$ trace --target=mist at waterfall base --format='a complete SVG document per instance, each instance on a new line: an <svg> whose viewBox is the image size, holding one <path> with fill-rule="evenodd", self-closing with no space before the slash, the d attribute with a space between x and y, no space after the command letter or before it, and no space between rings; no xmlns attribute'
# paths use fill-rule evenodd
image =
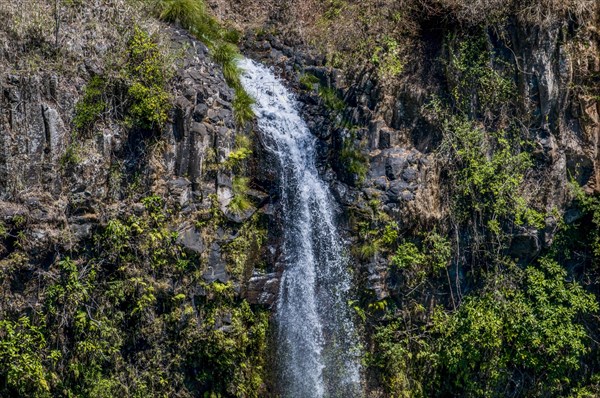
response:
<svg viewBox="0 0 600 398"><path fill-rule="evenodd" d="M319 175L315 163L315 139L298 112L294 97L270 69L247 58L240 61L243 87L257 101L253 107L263 143L279 161L280 194L284 226L283 247L285 263L276 310L278 386L284 397L297 398L362 397L360 377L360 353L358 349L358 337L352 322L347 302L350 282L343 244L338 234L334 220L335 205L328 187Z"/></svg>

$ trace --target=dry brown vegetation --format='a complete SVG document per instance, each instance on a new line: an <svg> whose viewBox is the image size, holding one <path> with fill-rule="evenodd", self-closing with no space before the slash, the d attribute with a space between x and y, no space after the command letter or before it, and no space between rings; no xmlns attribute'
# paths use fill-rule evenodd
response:
<svg viewBox="0 0 600 398"><path fill-rule="evenodd" d="M323 52L327 56L329 65L346 69L361 68L366 64L383 64L396 63L396 69L379 71L379 76L388 79L414 58L416 51L414 39L419 37L423 29L439 29L446 25L458 25L466 28L485 27L500 28L511 21L526 26L546 28L569 21L593 30L600 12L600 2L593 0L385 0L326 0L293 0L282 2L258 1L210 0L211 5L221 20L234 21L239 29L271 30L292 43L304 43Z"/></svg>
<svg viewBox="0 0 600 398"><path fill-rule="evenodd" d="M70 75L77 74L79 65L83 62L88 66L101 67L113 55L122 53L136 24L140 24L151 33L157 33L159 25L148 17L140 2L124 0L93 0L93 6L85 4L80 0L21 0L21 1L0 1L0 62L11 70L32 71L54 69Z"/></svg>

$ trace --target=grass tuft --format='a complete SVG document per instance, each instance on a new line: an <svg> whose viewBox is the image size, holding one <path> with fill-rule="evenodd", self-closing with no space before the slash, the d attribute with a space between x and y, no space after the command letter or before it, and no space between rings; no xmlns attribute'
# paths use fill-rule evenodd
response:
<svg viewBox="0 0 600 398"><path fill-rule="evenodd" d="M237 214L241 214L247 211L252 208L252 203L246 194L249 189L248 185L249 181L249 177L234 177L232 182L233 194L234 195L228 206L230 211Z"/></svg>
<svg viewBox="0 0 600 398"><path fill-rule="evenodd" d="M251 106L255 103L254 97L253 99L246 91L241 89L237 89L235 97L233 103L234 116L237 124L241 126L251 121L254 117L254 113Z"/></svg>

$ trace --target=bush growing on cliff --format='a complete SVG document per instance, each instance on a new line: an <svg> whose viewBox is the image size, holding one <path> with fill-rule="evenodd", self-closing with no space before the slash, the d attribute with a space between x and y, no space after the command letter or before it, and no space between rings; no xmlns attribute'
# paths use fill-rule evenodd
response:
<svg viewBox="0 0 600 398"><path fill-rule="evenodd" d="M7 396L26 396L43 398L51 396L50 392L49 373L43 363L48 346L42 328L33 324L27 315L15 321L7 319L0 320L0 361L3 365L0 368L0 394ZM58 355L55 351L52 355Z"/></svg>
<svg viewBox="0 0 600 398"><path fill-rule="evenodd" d="M99 76L93 76L85 87L83 96L76 105L75 110L75 114L73 118L73 124L76 130L86 133L93 127L93 125L107 106L104 96L106 95L107 85L105 81Z"/></svg>
<svg viewBox="0 0 600 398"><path fill-rule="evenodd" d="M36 281L41 311L15 317L4 310L0 326L0 396L29 397L76 396L109 398L116 397L202 396L206 393L218 396L263 397L269 315L266 310L252 307L237 295L232 283L207 283L204 278L206 259L178 244L174 227L180 223L169 205L156 194L141 199L133 216L112 219L103 227L99 226L85 248L76 247L70 254L52 263ZM237 277L248 272L246 264L260 248L264 233L256 234L257 224L250 223L242 228L236 238L223 247L228 269ZM223 226L220 220L199 227L204 237L216 236L215 229ZM0 263L2 283L7 283L7 267L3 258ZM25 269L26 259L18 266ZM13 262L19 256L11 256Z"/></svg>
<svg viewBox="0 0 600 398"><path fill-rule="evenodd" d="M335 88L325 87L319 87L318 92L319 96L322 100L324 105L331 110L336 112L340 112L344 109L345 105L344 101L340 98L338 93Z"/></svg>
<svg viewBox="0 0 600 398"><path fill-rule="evenodd" d="M350 134L350 137L343 138L342 148L339 155L341 163L347 172L354 176L356 183L361 184L365 179L368 173L369 165L368 157L362 153L361 147L356 145L357 142L355 134Z"/></svg>
<svg viewBox="0 0 600 398"><path fill-rule="evenodd" d="M598 304L593 296L585 291L577 282L568 282L566 270L554 260L546 257L522 270L514 265L504 265L505 273L491 278L481 292L473 292L466 297L455 312L437 308L429 322L420 328L418 333L406 331L402 321L386 316L384 324L376 328L374 339L376 346L371 362L380 369L387 391L393 396L407 396L427 397L432 396L503 397L510 394L529 396L564 396L573 385L573 378L580 367L582 358L589 352L589 336L581 321L582 316L598 311Z"/></svg>
<svg viewBox="0 0 600 398"><path fill-rule="evenodd" d="M504 280L495 280L496 285L479 295L467 298L456 313L449 315L440 311L434 320L434 332L438 339L441 367L449 373L450 391L468 396L504 396L506 385L525 386L535 396L557 395L569 384L571 374L579 368L581 357L589 351L586 330L578 320L581 315L599 310L598 305L593 296L576 283L566 282L567 272L551 258L541 258L536 265L529 266L523 271L514 268Z"/></svg>
<svg viewBox="0 0 600 398"><path fill-rule="evenodd" d="M434 99L429 106L435 120L442 132L442 140L438 152L447 171L450 203L453 207L453 215L459 223L471 225L472 235L469 243L462 242L462 248L469 247L473 262L482 253L492 260L508 244L506 232L516 227L543 228L544 215L533 208L521 191L527 173L534 164L528 152L528 141L521 137L522 131L511 102L516 90L513 81L495 69L509 68L506 64L495 60L493 55L487 50L487 43L482 35L468 36L446 39L452 60L446 65L446 72L449 82L449 103L445 106L440 99ZM490 239L484 238L485 233Z"/></svg>
<svg viewBox="0 0 600 398"><path fill-rule="evenodd" d="M166 86L170 78L171 74L164 55L160 51L156 39L152 37L137 25L128 46L128 59L124 72L127 81L129 101L128 113L131 123L135 126L146 128L152 128L161 126L167 121L171 98Z"/></svg>
<svg viewBox="0 0 600 398"><path fill-rule="evenodd" d="M235 119L238 126L243 126L254 118L254 113L252 109L252 105L256 102L245 90L238 89L232 104L234 112Z"/></svg>
<svg viewBox="0 0 600 398"><path fill-rule="evenodd" d="M246 193L249 189L248 184L250 180L246 177L237 176L233 178L232 187L233 198L231 200L228 207L233 212L237 214L242 214L251 209L252 207L252 203L248 197Z"/></svg>
<svg viewBox="0 0 600 398"><path fill-rule="evenodd" d="M151 36L139 26L136 25L127 44L126 53L122 55L125 61L114 66L120 73L116 76L93 76L85 87L83 98L77 103L73 120L74 127L77 131L88 135L103 112L110 112L117 118L125 117L126 124L132 127L147 129L154 129L166 123L171 105L171 97L167 87L172 75L167 58L159 46L157 38ZM125 115L121 114L124 108ZM122 90L126 91L124 96Z"/></svg>

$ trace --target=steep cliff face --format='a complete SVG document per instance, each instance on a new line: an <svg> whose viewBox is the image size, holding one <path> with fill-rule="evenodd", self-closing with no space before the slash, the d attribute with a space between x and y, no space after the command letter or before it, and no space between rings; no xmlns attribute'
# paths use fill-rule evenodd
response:
<svg viewBox="0 0 600 398"><path fill-rule="evenodd" d="M210 1L208 9L225 25L242 31L239 45L243 54L272 66L297 95L310 130L317 138L317 167L343 210L338 222L347 241L354 283L352 307L365 347L365 396L595 396L598 392L598 263L600 92L600 11L595 1L410 1ZM0 396L276 396L269 323L282 272L280 207L275 159L262 146L254 124L244 120L230 65L222 63L233 43L207 46L196 39L215 36L193 26L183 11L159 11L147 2L104 0L95 2L26 0L0 6L0 361ZM186 5L182 10L199 10L184 1L163 1L156 4ZM209 19L202 19L203 29L221 29ZM237 32L218 33L237 43Z"/></svg>
<svg viewBox="0 0 600 398"><path fill-rule="evenodd" d="M592 341L594 322L585 316L596 308L594 303L550 333L559 336L571 327L586 327L590 334L580 342L586 348L579 352L572 346L557 363L572 355L584 364L554 368L540 366L553 343L543 338L529 344L540 348L535 354L489 348L498 343L510 347L528 339L513 329L507 317L526 323L522 315L506 315L522 304L534 311L542 310L534 295L524 304L512 296L536 290L530 272L549 272L548 260L559 262L572 279L596 295L594 255L590 252L588 227L594 229L589 204L597 194L599 113L598 74L600 69L597 4L590 2L472 2L300 2L269 4L212 1L215 13L246 31L243 52L274 67L297 92L313 133L321 140L320 164L347 216L340 223L346 225L356 271L357 319L363 318L366 343L372 349L367 376L371 396L500 396L504 394L567 395L574 391L593 394L597 346ZM550 377L570 375L576 382L539 383L540 373ZM527 332L534 334L545 320L539 313ZM475 308L485 320L480 326L467 313ZM549 300L550 311L561 311L561 300ZM552 296L562 289L560 284L543 293ZM486 300L491 291L497 304L491 305ZM489 339L475 339L485 329ZM489 322L498 322L496 331L489 330Z"/></svg>
<svg viewBox="0 0 600 398"><path fill-rule="evenodd" d="M142 3L110 0L91 5L80 2L31 2L1 5L0 108L0 338L2 342L0 381L1 396L195 396L206 393L225 393L238 396L262 396L265 392L268 312L278 289L275 271L277 225L267 203L276 180L261 147L234 112L235 94L206 46L185 31L157 21Z"/></svg>

